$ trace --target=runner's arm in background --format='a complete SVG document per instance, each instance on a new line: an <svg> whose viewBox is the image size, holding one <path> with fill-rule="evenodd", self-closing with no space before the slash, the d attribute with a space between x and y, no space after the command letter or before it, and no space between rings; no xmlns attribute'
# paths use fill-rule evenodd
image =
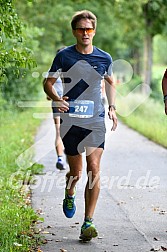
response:
<svg viewBox="0 0 167 252"><path fill-rule="evenodd" d="M165 112L167 116L167 68L162 79L162 89L164 97L165 108Z"/></svg>
<svg viewBox="0 0 167 252"><path fill-rule="evenodd" d="M43 84L44 90L48 97L49 96L53 101L58 102L57 104L57 108L58 107L60 112L64 112L68 111L69 107L69 106L68 102L65 101L69 98L65 96L65 97L60 98L56 92L53 86L57 79L52 77L48 77Z"/></svg>

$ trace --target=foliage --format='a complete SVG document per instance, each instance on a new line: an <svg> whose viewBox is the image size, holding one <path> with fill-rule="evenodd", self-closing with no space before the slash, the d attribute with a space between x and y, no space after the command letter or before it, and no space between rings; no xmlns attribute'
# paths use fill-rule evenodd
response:
<svg viewBox="0 0 167 252"><path fill-rule="evenodd" d="M129 1L123 0L119 1L115 0L114 5L115 16L118 21L122 23L122 27L121 31L123 32L124 36L124 43L130 44L129 57L134 57L134 60L130 62L132 62L135 70L138 74L143 72L143 79L146 83L150 84L151 80L152 64L152 39L156 34L160 34L164 33L167 28L167 18L165 14L167 10L166 0L149 0Z"/></svg>
<svg viewBox="0 0 167 252"><path fill-rule="evenodd" d="M154 49L154 63L157 64L162 64L167 65L167 59L166 55L167 49L167 36L163 36L158 34L154 38L153 51Z"/></svg>
<svg viewBox="0 0 167 252"><path fill-rule="evenodd" d="M137 76L133 76L133 78L128 82L124 84L119 85L118 83L117 88L117 89L120 94L124 96L125 96L139 85L142 83L141 77L136 75Z"/></svg>
<svg viewBox="0 0 167 252"><path fill-rule="evenodd" d="M159 102L162 102L163 101L162 86L162 77L164 74L166 68L165 65L154 65L153 68L152 82L151 84L152 90L151 97L155 99L155 100L159 100Z"/></svg>
<svg viewBox="0 0 167 252"><path fill-rule="evenodd" d="M145 22L145 30L151 34L153 36L155 36L157 34L161 34L166 26L167 24L166 11L167 13L167 4L166 0L147 0L145 4L142 5L143 14Z"/></svg>
<svg viewBox="0 0 167 252"><path fill-rule="evenodd" d="M149 33L153 36L154 36L163 32L167 27L167 22L166 13L167 9L166 0L148 0L128 1L124 0L120 1L115 0L114 3L115 18L122 24L122 31L126 36L124 37L125 41L130 42L132 47L133 46L141 47L141 43L145 32Z"/></svg>
<svg viewBox="0 0 167 252"><path fill-rule="evenodd" d="M50 54L54 56L56 51L60 46L64 45L68 45L72 42L71 37L70 19L73 14L74 10L72 5L67 4L71 1L65 1L61 2L57 0L56 1L50 0L46 1L42 0L30 2L26 4L27 1L22 1L20 4L20 1L16 1L17 10L22 17L23 21L31 20L31 24L38 27L44 31L42 36L38 38L40 45L40 49L45 52L49 51ZM43 60L40 56L39 61Z"/></svg>
<svg viewBox="0 0 167 252"><path fill-rule="evenodd" d="M7 102L7 106L8 107L4 106L5 109L5 107L9 109L10 105L15 105L15 109L17 106L18 101L27 100L34 100L38 97L37 95L39 91L39 87L40 79L38 78L33 78L31 73L29 69L24 68L20 68L18 74L16 67L9 67L8 69L7 67L5 74L7 78L6 82L2 83L2 96L8 103Z"/></svg>
<svg viewBox="0 0 167 252"><path fill-rule="evenodd" d="M39 0L31 2L27 6L24 1L16 1L18 10L24 21L25 20L31 20L32 24L44 29L45 31L43 36L39 38L41 51L50 54L52 59L54 57L56 49L62 45L69 45L75 43L75 41L71 33L70 20L75 11L83 9L88 9L94 12L98 18L97 32L94 40L94 44L110 53L114 59L123 58L133 63L140 59L139 58L131 59L137 53L134 53L134 48L139 50L140 54L142 53L143 43L143 39L146 27L143 12L143 6L149 2L148 0L130 1L124 1L126 0L118 1L114 0L110 1L106 0L99 1L91 0L93 1L81 0L64 0L63 2L50 0L49 1ZM52 60L45 61L44 53L41 53L38 58L40 63L44 61L46 64L50 65ZM163 10L166 7L162 4Z"/></svg>
<svg viewBox="0 0 167 252"><path fill-rule="evenodd" d="M29 69L36 66L35 60L31 58L35 56L33 56L32 49L37 53L39 49L39 43L36 37L42 36L43 32L39 28L30 25L22 24L19 19L17 15L13 6L9 5L12 13L15 13L14 17L17 18L17 23L11 22L11 25L7 23L3 31L3 41L2 46L8 51L4 54L9 56L5 58L6 62L3 62L3 66L1 74L6 77L1 78L1 93L2 91L1 97L8 102L7 108L11 104L17 104L17 100L33 99L38 95L39 89L40 79L36 79L32 77L32 74Z"/></svg>
<svg viewBox="0 0 167 252"><path fill-rule="evenodd" d="M145 3L145 0L141 0L139 1L114 1L114 13L115 18L121 25L121 31L123 34L123 39L124 43L130 43L131 48L136 47L141 47L141 44L144 30L143 29L144 23L142 17L142 4Z"/></svg>
<svg viewBox="0 0 167 252"><path fill-rule="evenodd" d="M9 0L0 0L1 7L0 10L0 64L0 71L1 81L2 83L2 78L5 74L5 71L7 67L15 65L19 70L19 67L27 67L34 66L35 62L33 58L32 57L32 53L31 49L25 46L25 39L22 33L23 25L20 20L17 14L13 4L13 1Z"/></svg>

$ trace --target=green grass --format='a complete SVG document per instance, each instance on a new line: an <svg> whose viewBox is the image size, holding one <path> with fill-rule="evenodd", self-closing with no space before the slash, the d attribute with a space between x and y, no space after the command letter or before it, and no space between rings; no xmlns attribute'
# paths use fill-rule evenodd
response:
<svg viewBox="0 0 167 252"><path fill-rule="evenodd" d="M139 85L143 82L139 76L134 78L128 83L125 85L121 85L117 87L118 91L122 96L116 98L117 109L118 115L121 120L130 127L141 133L149 139L167 148L167 116L165 115L164 108L162 89L162 77L167 66L161 65L155 65L154 63L152 73L152 87L151 85L152 91L150 97L146 99L144 103L139 102L145 97L139 91L135 92L131 92ZM138 105L136 110L134 109L137 103L142 105Z"/></svg>
<svg viewBox="0 0 167 252"><path fill-rule="evenodd" d="M120 119L126 124L130 127L136 130L145 136L149 139L167 148L167 117L164 112L164 104L159 102L154 100L155 99L148 98L146 101L130 114L127 116L120 116ZM127 104L122 104L118 99L118 106L121 107L123 112L125 108L126 109ZM133 98L135 99L135 95Z"/></svg>
<svg viewBox="0 0 167 252"><path fill-rule="evenodd" d="M162 77L166 69L166 66L164 65L159 65L155 64L153 65L152 74L152 78L158 79L162 80Z"/></svg>
<svg viewBox="0 0 167 252"><path fill-rule="evenodd" d="M33 233L33 223L39 218L31 207L30 194L30 190L23 190L29 188L24 185L23 187L25 177L28 171L30 176L42 169L42 166L36 164L32 167L25 169L20 168L16 163L18 156L32 145L34 141L34 137L40 121L32 117L33 111L29 110L20 113L10 109L10 111L1 111L0 114L1 118L0 131L1 132L0 139L0 150L1 154L0 165L0 252L31 251L35 251L30 249L35 245L38 240ZM19 174L15 174L19 171Z"/></svg>
<svg viewBox="0 0 167 252"><path fill-rule="evenodd" d="M166 69L166 66L162 65L153 65L152 74L152 80L151 87L153 90L152 95L151 93L151 97L155 99L160 101L161 102L163 98L162 89L162 78Z"/></svg>

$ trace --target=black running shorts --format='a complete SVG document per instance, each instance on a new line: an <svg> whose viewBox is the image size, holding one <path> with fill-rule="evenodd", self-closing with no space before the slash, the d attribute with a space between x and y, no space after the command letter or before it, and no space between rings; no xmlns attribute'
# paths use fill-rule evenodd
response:
<svg viewBox="0 0 167 252"><path fill-rule="evenodd" d="M84 127L82 127L74 125L71 126L70 129L66 126L62 125L60 127L60 133L65 149L65 153L72 156L83 153L85 151L85 147L92 147L103 148L104 150L105 137L105 133L106 131L104 122L99 122L101 123L94 123L90 125L84 125Z"/></svg>

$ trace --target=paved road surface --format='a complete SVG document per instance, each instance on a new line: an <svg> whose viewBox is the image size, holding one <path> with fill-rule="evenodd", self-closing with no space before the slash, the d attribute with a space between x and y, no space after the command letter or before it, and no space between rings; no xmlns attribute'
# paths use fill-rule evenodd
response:
<svg viewBox="0 0 167 252"><path fill-rule="evenodd" d="M78 241L78 238L83 220L84 211L83 198L83 191L86 177L85 172L77 187L77 195L76 197L77 211L75 215L72 219L68 219L63 215L62 208L62 202L64 195L65 178L64 180L65 171L57 171L55 167L56 157L54 149L54 137L55 133L52 120L48 119L42 124L36 137L36 159L45 166L44 174L36 177L37 180L36 185L32 186L32 199L34 209L41 212L41 216L46 220L38 225L42 230L49 243L40 248L45 252L58 252L62 251L73 252L141 252L148 252L153 248L162 250L161 246L167 248L167 150L156 144L148 140L144 137L120 123L116 132L110 132L110 121L107 119L107 130L105 151L102 158L101 167L101 190L94 218L94 222L99 230L99 237L93 240L89 243L82 243ZM86 165L84 160L83 165Z"/></svg>

